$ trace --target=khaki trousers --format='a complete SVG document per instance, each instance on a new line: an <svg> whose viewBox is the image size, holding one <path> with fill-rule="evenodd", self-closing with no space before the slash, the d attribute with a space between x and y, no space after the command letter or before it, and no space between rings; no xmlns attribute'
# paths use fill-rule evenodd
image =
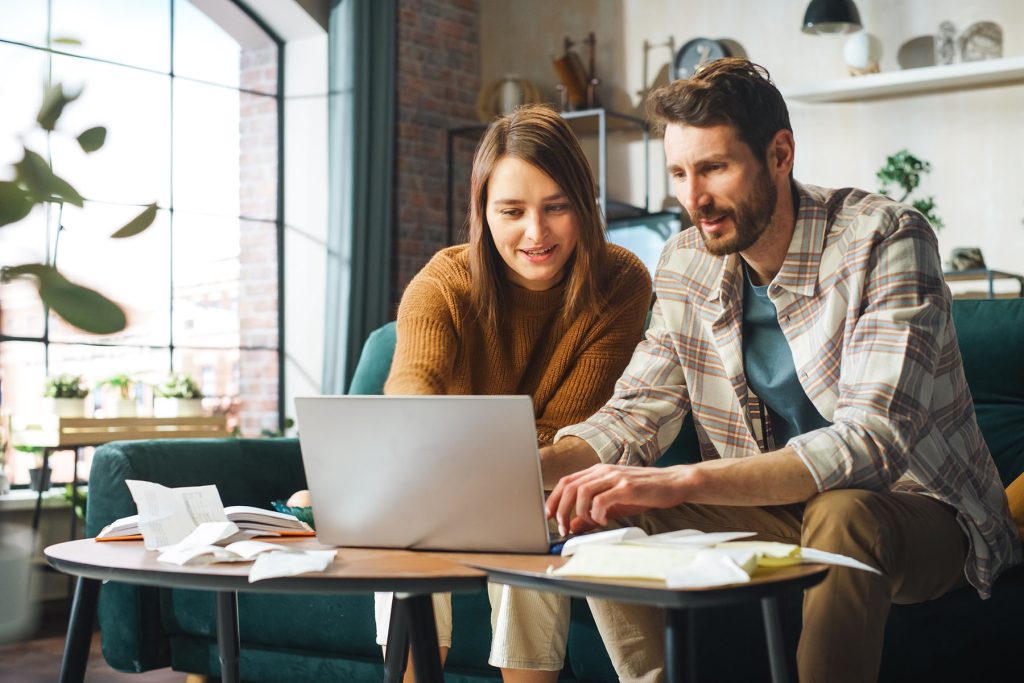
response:
<svg viewBox="0 0 1024 683"><path fill-rule="evenodd" d="M876 492L859 489L842 489L819 494L804 504L773 507L746 507L686 505L664 510L653 510L625 521L653 533L690 528L705 531L758 531L758 539L797 544L853 557L879 569L883 575L832 566L825 581L805 592L802 631L796 658L800 680L806 682L876 681L878 675L885 626L891 603L913 603L934 599L965 583L964 566L968 544L951 507L930 497L911 493ZM664 611L653 607L590 599L591 609L621 681L649 683L664 680Z"/></svg>

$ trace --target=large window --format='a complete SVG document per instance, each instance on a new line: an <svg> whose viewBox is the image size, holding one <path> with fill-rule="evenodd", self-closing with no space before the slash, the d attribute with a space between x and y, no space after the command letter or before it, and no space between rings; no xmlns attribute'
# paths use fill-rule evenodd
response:
<svg viewBox="0 0 1024 683"><path fill-rule="evenodd" d="M151 412L152 387L172 371L189 373L201 384L206 412L224 414L244 436L280 428L280 251L282 224L280 209L280 43L255 19L231 0L0 0L0 177L9 180L22 143L50 159L55 173L69 181L86 199L84 208L48 204L15 225L0 227L0 266L32 262L54 263L68 278L102 292L125 308L129 324L121 333L99 337L80 332L44 308L32 286L21 281L0 286L0 413L40 414L45 377L61 373L81 374L90 386L112 375L125 373L137 381L133 393L139 416ZM58 126L68 134L44 134L33 125L46 83L83 88L81 97L67 108ZM143 234L120 241L108 236L152 201L160 206L155 223ZM86 156L73 140L76 133L99 124L109 129L105 146ZM5 468L15 484L26 483L33 457L8 448ZM109 391L93 391L87 403L87 413L102 417L108 409ZM55 458L55 481L70 480L70 457Z"/></svg>

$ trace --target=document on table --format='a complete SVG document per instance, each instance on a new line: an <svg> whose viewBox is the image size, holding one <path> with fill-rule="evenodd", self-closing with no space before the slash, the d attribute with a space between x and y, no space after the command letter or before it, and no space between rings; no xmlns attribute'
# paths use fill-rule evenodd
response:
<svg viewBox="0 0 1024 683"><path fill-rule="evenodd" d="M228 522L217 487L212 485L189 487L169 488L155 483L137 480L125 480L138 509L139 525L146 549L152 549L177 544L185 538L203 522Z"/></svg>

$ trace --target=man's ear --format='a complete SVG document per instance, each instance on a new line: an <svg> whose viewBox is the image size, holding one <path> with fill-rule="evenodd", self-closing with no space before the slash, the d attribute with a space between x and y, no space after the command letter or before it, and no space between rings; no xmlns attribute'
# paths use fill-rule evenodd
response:
<svg viewBox="0 0 1024 683"><path fill-rule="evenodd" d="M771 171L787 176L791 173L794 164L795 142L792 131L783 129L778 131L768 145L766 158L767 166Z"/></svg>

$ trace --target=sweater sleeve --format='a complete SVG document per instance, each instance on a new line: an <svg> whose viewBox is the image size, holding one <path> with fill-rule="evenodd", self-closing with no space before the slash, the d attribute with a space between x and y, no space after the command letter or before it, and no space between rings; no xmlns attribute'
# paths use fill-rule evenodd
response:
<svg viewBox="0 0 1024 683"><path fill-rule="evenodd" d="M542 443L551 443L556 432L561 428L581 422L597 411L612 394L616 382L625 368L636 346L642 338L651 295L651 279L646 267L634 254L619 249L618 270L613 276L602 312L593 318L594 323L590 329L583 331L581 345L575 349L575 357L568 360L571 368L537 420L538 440Z"/></svg>
<svg viewBox="0 0 1024 683"><path fill-rule="evenodd" d="M397 319L396 346L391 369L383 390L385 395L426 395L447 393L458 349L458 322L450 305L454 295L450 288L440 279L422 271L408 285L400 303Z"/></svg>

